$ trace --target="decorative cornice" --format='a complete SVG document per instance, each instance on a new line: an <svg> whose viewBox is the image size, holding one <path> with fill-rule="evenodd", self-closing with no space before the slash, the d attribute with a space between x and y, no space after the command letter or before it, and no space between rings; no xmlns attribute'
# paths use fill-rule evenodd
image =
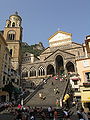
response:
<svg viewBox="0 0 90 120"><path fill-rule="evenodd" d="M83 83L83 86L88 87L90 87L90 82L85 82L87 83Z"/></svg>
<svg viewBox="0 0 90 120"><path fill-rule="evenodd" d="M83 45L75 42L71 42L78 45L83 46Z"/></svg>
<svg viewBox="0 0 90 120"><path fill-rule="evenodd" d="M89 60L90 58L82 58L75 60L76 61L87 60Z"/></svg>
<svg viewBox="0 0 90 120"><path fill-rule="evenodd" d="M61 43L66 41L70 41L72 39L68 38L66 39L55 41L50 42L50 44L53 43L59 43L60 42Z"/></svg>
<svg viewBox="0 0 90 120"><path fill-rule="evenodd" d="M53 35L48 38L48 40L49 40L59 33L60 33L72 36L72 35L73 34L62 31L57 31L57 32L53 34Z"/></svg>
<svg viewBox="0 0 90 120"><path fill-rule="evenodd" d="M51 47L48 47L44 49L44 51L39 55L45 54L47 53L43 53L49 48Z"/></svg>
<svg viewBox="0 0 90 120"><path fill-rule="evenodd" d="M90 42L90 39L86 39L85 42L85 43Z"/></svg>

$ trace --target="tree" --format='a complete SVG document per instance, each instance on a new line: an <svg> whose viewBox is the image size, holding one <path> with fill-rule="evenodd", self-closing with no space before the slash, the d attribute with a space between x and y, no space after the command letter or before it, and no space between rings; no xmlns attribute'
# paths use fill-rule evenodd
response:
<svg viewBox="0 0 90 120"><path fill-rule="evenodd" d="M1 90L6 91L9 93L9 98L11 101L12 98L13 93L14 94L14 98L17 99L18 95L20 94L20 90L12 85L12 82L9 82L9 84L5 85L3 89Z"/></svg>

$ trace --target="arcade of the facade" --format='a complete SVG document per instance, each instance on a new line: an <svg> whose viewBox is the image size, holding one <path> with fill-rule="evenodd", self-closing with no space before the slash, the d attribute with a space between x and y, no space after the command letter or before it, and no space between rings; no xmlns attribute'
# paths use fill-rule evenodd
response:
<svg viewBox="0 0 90 120"><path fill-rule="evenodd" d="M51 75L62 74L63 73L67 74L69 72L75 72L75 61L73 60L74 61L63 60L66 58L64 58L60 55L56 55L54 60L42 63L40 62L39 64L39 61L37 65L37 63L29 67L29 64L28 66L23 68L22 71L22 77L28 77L29 78L36 77L40 78L41 77L47 77Z"/></svg>

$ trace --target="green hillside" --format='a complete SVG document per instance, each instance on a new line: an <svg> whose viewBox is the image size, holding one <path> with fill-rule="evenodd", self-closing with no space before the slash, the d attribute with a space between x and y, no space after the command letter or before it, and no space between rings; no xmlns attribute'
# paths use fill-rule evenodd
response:
<svg viewBox="0 0 90 120"><path fill-rule="evenodd" d="M22 43L22 47L21 45L22 49L22 54L26 53L24 52L29 52L35 55L35 56L39 56L44 49L43 45L42 47L41 45L40 47L39 44L32 45L30 46L26 43ZM37 47L38 46L39 46L39 50ZM40 48L41 47L41 50Z"/></svg>

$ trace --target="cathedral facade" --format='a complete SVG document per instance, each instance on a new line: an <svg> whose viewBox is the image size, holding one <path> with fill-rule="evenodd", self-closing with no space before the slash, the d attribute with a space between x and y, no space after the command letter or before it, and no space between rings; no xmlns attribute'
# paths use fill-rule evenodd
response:
<svg viewBox="0 0 90 120"><path fill-rule="evenodd" d="M35 55L30 53L31 52L26 52L22 55L21 51L22 35L22 28L21 24L22 20L18 13L14 13L16 14L11 15L7 21L6 20L6 25L4 29L4 33L3 35L8 45L8 48L12 56L12 63L13 67L21 76L21 83L24 85L30 83L29 85L33 87L34 85L38 85L43 78L47 78L49 76L63 74L61 73L67 74L70 72L77 72L76 64L75 61L76 59L84 57L85 53L82 45L74 42L72 40L72 34L67 32L59 31L55 32L52 36L48 38L49 43L49 47L46 48L40 55L36 57Z"/></svg>
<svg viewBox="0 0 90 120"><path fill-rule="evenodd" d="M58 31L48 39L49 41L49 47L44 50L38 57L34 57L34 55L28 52L25 53L22 58L22 73L21 75L23 80L26 80L27 82L31 81L31 86L35 85L33 84L39 84L42 79L43 78L47 78L49 76L55 75L59 75L63 73L66 74L68 74L70 72L77 73L76 63L75 60L80 58L84 57L84 50L82 45L74 42L72 42L72 34L70 33L65 32L61 31Z"/></svg>

